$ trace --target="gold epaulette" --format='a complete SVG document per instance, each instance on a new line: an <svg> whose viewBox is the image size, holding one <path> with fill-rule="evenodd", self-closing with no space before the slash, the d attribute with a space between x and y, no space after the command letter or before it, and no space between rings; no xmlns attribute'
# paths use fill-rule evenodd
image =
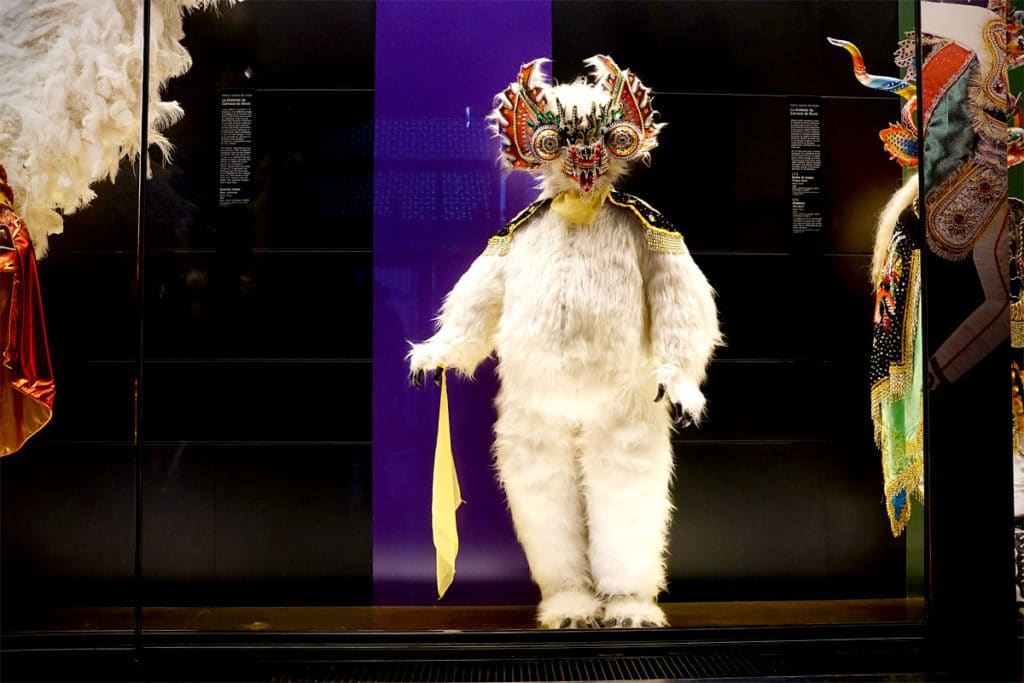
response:
<svg viewBox="0 0 1024 683"><path fill-rule="evenodd" d="M683 236L663 215L641 199L623 192L614 191L609 194L608 201L615 205L631 210L645 227L647 245L649 250L656 253L671 254L681 254L686 253Z"/></svg>
<svg viewBox="0 0 1024 683"><path fill-rule="evenodd" d="M514 231L533 216L536 212L551 203L551 198L539 200L529 205L512 219L494 236L490 238L482 255L489 255L503 256L508 253Z"/></svg>

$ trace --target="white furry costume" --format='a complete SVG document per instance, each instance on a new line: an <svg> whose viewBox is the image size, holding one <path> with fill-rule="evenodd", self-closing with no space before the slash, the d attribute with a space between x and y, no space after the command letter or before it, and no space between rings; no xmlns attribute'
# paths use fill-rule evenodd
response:
<svg viewBox="0 0 1024 683"><path fill-rule="evenodd" d="M106 177L115 178L122 159L135 159L140 151L143 14L140 0L5 0L0 8L0 162L6 166L19 213L27 224L38 258L46 254L49 235L63 232L63 217L87 205L95 195L90 185ZM216 5L219 0L151 0L149 141L167 157L172 145L159 133L179 119L183 112L176 102L161 101L160 93L168 80L189 70L191 59L179 40L183 39L182 20L184 12Z"/></svg>
<svg viewBox="0 0 1024 683"><path fill-rule="evenodd" d="M434 337L411 348L409 359L414 383L441 365L468 375L493 352L497 353L500 385L494 453L517 533L542 596L537 621L545 627L666 625L655 598L665 586L664 553L672 506L669 489L673 465L670 437L674 417L679 424L700 419L706 403L699 387L720 336L713 291L687 251L680 236L649 205L610 189L632 160L647 160L662 124L655 124L649 89L605 56L589 58L592 80L551 87L540 75L541 59L523 66L516 82L497 98L490 122L504 140L504 165L533 171L540 180L541 197L495 237L445 298ZM563 214L583 214L597 210L589 225L568 220Z"/></svg>

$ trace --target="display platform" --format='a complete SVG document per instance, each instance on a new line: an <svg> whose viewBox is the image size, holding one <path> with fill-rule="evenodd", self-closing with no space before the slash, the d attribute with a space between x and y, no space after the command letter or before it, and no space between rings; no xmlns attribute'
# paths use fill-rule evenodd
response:
<svg viewBox="0 0 1024 683"><path fill-rule="evenodd" d="M148 632L248 632L261 631L294 633L344 631L478 631L533 630L535 608L531 606L385 607L288 606L284 607L152 607L142 609L142 628ZM902 599L828 600L814 601L749 601L670 603L662 605L673 628L713 628L831 624L921 623L924 618L924 600L920 598ZM18 633L133 632L133 610L129 608L60 608L16 615L13 623Z"/></svg>
<svg viewBox="0 0 1024 683"><path fill-rule="evenodd" d="M477 607L155 607L142 610L143 632L134 634L131 608L41 610L32 615L23 615L16 633L8 631L3 638L5 680L226 680L307 681L618 680L756 679L781 675L883 674L913 678L925 670L923 655L922 599L688 603L664 604L674 628L543 631L533 628L533 606Z"/></svg>
<svg viewBox="0 0 1024 683"><path fill-rule="evenodd" d="M2 640L4 681L340 681L768 680L865 681L977 680L953 676L941 670L942 656L928 646L922 599L665 604L673 629L534 630L531 607L195 607L146 608L141 615L147 629L133 634L131 609L64 609L37 612L36 631L6 632ZM1018 622L1017 661L1024 662L1024 625ZM986 662L977 661L979 675L988 670Z"/></svg>

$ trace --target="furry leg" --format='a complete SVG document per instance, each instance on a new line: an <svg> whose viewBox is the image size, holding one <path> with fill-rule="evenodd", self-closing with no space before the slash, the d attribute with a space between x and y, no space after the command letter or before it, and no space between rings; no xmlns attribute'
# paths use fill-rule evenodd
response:
<svg viewBox="0 0 1024 683"><path fill-rule="evenodd" d="M605 598L605 624L612 626L665 626L666 620L655 600L665 585L664 555L672 508L670 490L673 464L668 417L662 406L620 396L614 409L603 411L602 420L584 426L581 459L589 532L589 562L597 593Z"/></svg>
<svg viewBox="0 0 1024 683"><path fill-rule="evenodd" d="M501 481L506 493L518 538L525 552L533 579L541 590L542 598L538 612L538 624L545 628L571 628L595 624L600 615L601 604L593 592L586 559L586 528L579 488L577 457L574 439L575 426L564 417L512 408L499 395L499 416L495 428L495 458Z"/></svg>

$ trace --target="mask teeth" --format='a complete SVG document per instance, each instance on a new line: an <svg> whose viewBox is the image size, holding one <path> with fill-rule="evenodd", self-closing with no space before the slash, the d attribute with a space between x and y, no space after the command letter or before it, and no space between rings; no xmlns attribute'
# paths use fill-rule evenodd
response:
<svg viewBox="0 0 1024 683"><path fill-rule="evenodd" d="M581 189L584 193L588 193L593 189L594 181L594 169L590 168L582 169L579 176L580 180L579 182Z"/></svg>

